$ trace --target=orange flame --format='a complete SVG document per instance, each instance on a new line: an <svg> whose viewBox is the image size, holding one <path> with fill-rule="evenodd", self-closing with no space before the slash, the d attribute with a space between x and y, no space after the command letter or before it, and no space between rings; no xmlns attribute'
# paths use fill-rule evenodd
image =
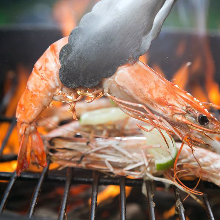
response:
<svg viewBox="0 0 220 220"><path fill-rule="evenodd" d="M214 81L215 68L212 56L207 40L206 40L204 51L206 59L207 70L206 75L206 87L208 94L209 100L213 103L217 105L220 105L220 93L219 86L215 80Z"/></svg>
<svg viewBox="0 0 220 220"><path fill-rule="evenodd" d="M1 162L0 171L1 172L14 172L17 166L17 161L11 161L9 162Z"/></svg>
<svg viewBox="0 0 220 220"><path fill-rule="evenodd" d="M163 214L163 218L165 219L169 219L175 215L176 213L175 205L173 206L169 209L169 210L164 212ZM190 220L188 216L186 216L186 220Z"/></svg>
<svg viewBox="0 0 220 220"><path fill-rule="evenodd" d="M20 97L25 89L28 76L27 71L23 66L18 66L18 72L17 70L18 79L18 83L16 91L14 94L14 95L10 101L10 104L6 110L5 115L7 117L13 117L15 114L16 109L18 101L19 101ZM19 153L18 152L19 145L18 140L17 130L18 129L14 128L11 135L10 136L6 147L5 148L4 153L6 154L10 153L15 154ZM0 126L1 133L0 136L0 143L2 143L7 133L8 129L10 125L9 123L1 123Z"/></svg>
<svg viewBox="0 0 220 220"><path fill-rule="evenodd" d="M203 102L211 102L217 105L220 105L220 91L218 83L214 81L215 68L211 52L208 41L208 39L205 35L203 36L197 36L196 40L198 43L196 44L194 49L198 51L201 50L204 52L202 53L197 53L197 56L193 57L192 64L191 62L190 68L186 68L190 65L185 66L181 66L179 70L175 74L173 78L173 82L177 84L180 88L185 89L187 85L187 88L192 94L194 96ZM186 46L186 41L182 40L179 44L176 51L176 55L180 58L184 55ZM205 86L206 92L202 87L202 86L199 82L201 77L201 73L205 73ZM199 50L198 49L199 46Z"/></svg>
<svg viewBox="0 0 220 220"><path fill-rule="evenodd" d="M159 65L155 64L152 66L153 69L163 77L165 77L165 74L162 70Z"/></svg>
<svg viewBox="0 0 220 220"><path fill-rule="evenodd" d="M188 73L189 75L188 66L191 64L189 63L182 65L179 69L174 75L172 81L180 87L180 88L185 89L188 81Z"/></svg>
<svg viewBox="0 0 220 220"><path fill-rule="evenodd" d="M16 89L14 94L10 101L10 103L7 108L5 112L5 116L8 117L14 117L17 105L20 98L26 87L27 79L28 81L29 72L24 66L20 65L19 65L15 74L18 76L18 81ZM3 152L3 156L5 154L18 154L19 146L17 128L15 127L12 132L10 136ZM17 161L9 161L11 162L7 162L1 163L0 173L1 172L14 172L17 165ZM2 146L2 144L10 126L10 124L8 123L1 123L0 126L0 132L1 130L0 137L0 143ZM6 79L5 87L4 90L7 91L12 85L11 86L11 81L10 74L8 79ZM40 170L34 166L31 166L30 169L32 171L39 172ZM50 165L50 169L54 169L58 167L58 165L54 163Z"/></svg>
<svg viewBox="0 0 220 220"><path fill-rule="evenodd" d="M7 108L5 112L5 116L8 117L14 117L17 105L18 102L20 97L25 89L28 76L28 71L22 66L18 66L16 74L18 75L18 83L16 89L16 91L10 101L10 105ZM16 127L15 127L12 132L9 138L6 146L3 152L3 154L17 154L18 152L19 147L18 136ZM9 172L13 172L17 166L17 162L16 161L13 161L9 162L1 163L1 167L0 171ZM0 126L0 132L1 130L0 137L0 143L1 145L8 131L10 124L8 123L1 123ZM6 80L5 86L6 85L5 91L9 90L7 89L8 85L10 89L11 85L12 87L11 83Z"/></svg>
<svg viewBox="0 0 220 220"><path fill-rule="evenodd" d="M183 39L179 44L176 51L176 55L179 57L180 57L184 54L186 45L186 43Z"/></svg>
<svg viewBox="0 0 220 220"><path fill-rule="evenodd" d="M97 201L99 203L109 200L110 200L114 198L120 194L120 187L118 186L111 185L107 187L106 188L106 189L99 193L98 192ZM126 186L125 189L126 196L127 198L130 194L132 188ZM89 201L89 204L91 204L91 198Z"/></svg>
<svg viewBox="0 0 220 220"><path fill-rule="evenodd" d="M57 2L54 7L53 14L55 18L58 22L60 25L62 31L62 35L64 36L68 36L70 34L74 27L76 27L79 20L85 12L88 6L91 1L89 0L76 0L72 1L68 0L61 0Z"/></svg>
<svg viewBox="0 0 220 220"><path fill-rule="evenodd" d="M148 54L143 54L145 55L140 56L139 60L145 64L147 64L149 56L148 58Z"/></svg>

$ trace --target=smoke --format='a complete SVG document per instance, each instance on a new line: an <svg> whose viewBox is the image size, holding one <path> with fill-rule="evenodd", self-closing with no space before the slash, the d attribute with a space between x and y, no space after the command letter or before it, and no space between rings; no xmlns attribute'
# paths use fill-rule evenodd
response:
<svg viewBox="0 0 220 220"><path fill-rule="evenodd" d="M102 0L95 5L92 11L83 17L78 27L73 30L69 37L69 43L63 47L60 53L60 60L61 66L59 75L61 81L66 87L75 88L80 86L87 87L94 87L100 82L102 78L106 78L112 76L116 71L118 67L128 62L131 62L138 59L140 55L146 53L150 46L153 39L156 38L160 31L163 23L170 11L175 0Z"/></svg>

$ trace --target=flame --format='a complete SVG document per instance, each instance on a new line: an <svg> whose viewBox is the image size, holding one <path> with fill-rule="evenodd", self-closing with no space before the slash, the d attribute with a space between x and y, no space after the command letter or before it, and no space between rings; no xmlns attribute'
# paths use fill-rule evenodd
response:
<svg viewBox="0 0 220 220"><path fill-rule="evenodd" d="M154 64L152 67L153 69L163 77L166 78L164 73L158 64Z"/></svg>
<svg viewBox="0 0 220 220"><path fill-rule="evenodd" d="M29 72L24 66L20 65L17 68L16 74L18 77L18 81L16 89L13 96L10 101L10 103L7 108L5 112L5 116L8 117L14 117L17 105L20 98L26 87L26 85L28 78ZM19 146L17 128L15 127L12 132L4 149L3 154L18 154ZM0 172L14 172L17 165L17 161L12 161L8 162L5 162L1 163L0 170ZM10 126L10 123L1 123L0 126L0 143L2 146L2 144ZM11 77L12 73L10 70L9 76L9 80L6 80L4 91L8 91L8 89L12 86L11 81ZM39 172L43 169L31 165L29 169L30 170L35 172ZM58 168L58 164L54 163L50 165L50 169L54 169Z"/></svg>
<svg viewBox="0 0 220 220"><path fill-rule="evenodd" d="M196 36L194 40L198 43L192 45L192 52L196 51L197 55L192 58L192 63L189 63L186 66L182 65L179 69L174 75L173 82L177 84L180 88L185 89L187 85L187 90L191 92L193 96L194 96L201 101L206 102L211 102L219 106L220 104L220 89L218 83L214 81L215 68L209 44L208 39L204 34L200 36ZM185 49L187 46L185 40L181 40L176 50L176 54L179 58L183 57L186 52ZM205 78L205 89L203 89L203 85L201 83L201 78ZM190 68L187 68L190 64ZM203 51L202 52L197 52L197 51Z"/></svg>
<svg viewBox="0 0 220 220"><path fill-rule="evenodd" d="M163 218L165 219L169 219L175 215L176 213L175 205L173 206L169 209L169 210L164 212L163 214ZM188 216L186 216L186 220L190 220Z"/></svg>
<svg viewBox="0 0 220 220"><path fill-rule="evenodd" d="M174 75L172 81L180 87L180 88L185 89L188 81L188 73L189 75L188 66L191 64L189 63L182 65L179 69Z"/></svg>
<svg viewBox="0 0 220 220"><path fill-rule="evenodd" d="M197 98L202 102L206 102L208 101L207 99L207 95L202 87L199 83L198 83L194 84L194 85L192 89L192 92L191 92L193 96ZM208 109L208 106L207 107Z"/></svg>
<svg viewBox="0 0 220 220"><path fill-rule="evenodd" d="M204 52L206 60L207 71L205 77L206 75L206 87L208 94L209 100L213 103L217 105L220 105L220 93L219 86L215 80L214 81L215 68L212 56L207 40L206 39L204 46Z"/></svg>
<svg viewBox="0 0 220 220"><path fill-rule="evenodd" d="M26 87L26 85L29 73L25 67L21 65L18 65L16 75L18 75L18 82L17 89L12 98L10 102L10 106L7 109L5 115L6 117L10 117L14 116L17 105L18 102L20 98ZM6 84L8 84L7 82Z"/></svg>
<svg viewBox="0 0 220 220"><path fill-rule="evenodd" d="M74 195L76 198L79 194L80 195L88 189L92 188L91 187L90 185L74 185L74 186L72 185L69 191L70 196L71 195ZM54 193L56 195L63 195L64 193L64 187L56 187L54 191L51 193L50 194L51 197L54 197Z"/></svg>
<svg viewBox="0 0 220 220"><path fill-rule="evenodd" d="M145 54L141 56L140 55L139 60L145 64L149 63L148 62L148 58L149 58L148 54Z"/></svg>
<svg viewBox="0 0 220 220"><path fill-rule="evenodd" d="M163 218L166 219L168 219L174 216L175 214L175 206L176 205L172 206L169 210L164 212L163 214Z"/></svg>
<svg viewBox="0 0 220 220"><path fill-rule="evenodd" d="M14 172L16 169L17 165L17 161L10 161L6 162L1 162L0 171L1 172ZM42 172L43 168L42 167L38 167L32 164L30 164L30 166L27 170L27 172ZM49 170L51 170L59 168L60 165L55 163L51 163L49 167Z"/></svg>
<svg viewBox="0 0 220 220"><path fill-rule="evenodd" d="M14 117L17 105L18 102L20 97L25 89L28 76L28 72L23 66L19 65L15 74L18 76L18 81L16 89L5 112L5 116L8 117ZM3 154L17 154L18 152L19 147L18 136L16 127L15 127L12 132L4 149ZM0 172L14 172L16 168L17 164L17 161L11 161L9 162L5 162L1 163L0 170ZM0 143L2 146L2 143L7 133L10 126L10 124L8 123L1 123L0 126L0 132L1 130L0 137ZM13 85L9 82L6 79L5 87L5 91L9 90ZM11 70L9 74L12 74Z"/></svg>
<svg viewBox="0 0 220 220"><path fill-rule="evenodd" d="M191 73L195 74L195 72L196 72L201 69L199 68L202 67L202 61L200 56L198 55L193 62L191 68Z"/></svg>
<svg viewBox="0 0 220 220"><path fill-rule="evenodd" d="M219 106L220 104L220 93L219 86L216 82L212 81L214 82L209 83L211 84L207 83L210 85L207 85L209 93L208 91L208 93L210 101L215 104Z"/></svg>
<svg viewBox="0 0 220 220"><path fill-rule="evenodd" d="M10 103L7 109L6 108L5 116L8 117L14 117L17 105L18 102L20 97L25 89L28 76L28 71L22 66L18 66L17 73L16 73L18 76L18 84L16 90L16 91L10 101ZM18 152L19 146L18 139L17 130L18 129L14 128L8 140L7 145L4 150L4 153L7 154L11 153L12 154L17 154ZM8 123L1 123L0 126L0 132L1 130L0 137L0 143L2 144L3 141L8 131L10 124ZM10 85L10 83L5 83L8 85Z"/></svg>
<svg viewBox="0 0 220 220"><path fill-rule="evenodd" d="M62 35L64 36L68 36L70 34L74 27L76 27L79 19L80 19L85 12L90 2L90 0L76 0L72 1L68 0L59 0L55 5L53 11L54 18L57 20L60 25L62 31Z"/></svg>
<svg viewBox="0 0 220 220"><path fill-rule="evenodd" d="M98 192L97 201L99 203L109 200L110 200L114 198L120 194L120 188L119 186L109 185L111 186L107 186L106 189L99 193ZM132 188L126 186L125 189L126 196L127 198L130 194ZM89 204L91 204L91 198L89 201Z"/></svg>
<svg viewBox="0 0 220 220"><path fill-rule="evenodd" d="M186 41L184 40L182 40L179 44L176 51L176 55L179 57L180 57L184 54L186 46Z"/></svg>
<svg viewBox="0 0 220 220"><path fill-rule="evenodd" d="M1 172L14 172L17 166L17 161L11 161L9 162L1 162L0 171Z"/></svg>
<svg viewBox="0 0 220 220"><path fill-rule="evenodd" d="M203 37L200 42L201 42L201 46L203 50L203 53L197 56L197 57L193 64L192 68L192 72L201 71L201 69L202 67L205 71L205 85L207 93L207 96L206 101L212 102L213 103L217 105L220 105L220 92L218 83L214 81L215 70L215 66L213 60L207 37ZM198 95L195 95L195 96L201 100L201 97L198 97ZM203 95L203 100L205 100Z"/></svg>

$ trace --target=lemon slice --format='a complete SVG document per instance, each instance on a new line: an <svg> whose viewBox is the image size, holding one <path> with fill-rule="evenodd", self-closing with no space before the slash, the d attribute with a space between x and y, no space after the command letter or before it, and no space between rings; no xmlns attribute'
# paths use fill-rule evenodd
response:
<svg viewBox="0 0 220 220"><path fill-rule="evenodd" d="M176 145L174 139L167 134L164 130L161 130L163 137L161 134L156 128L148 132L142 130L143 135L147 138L147 146L152 146L151 148L147 148L147 152L153 156L154 156L156 168L158 170L165 170L170 168L174 165L175 159L177 155L177 150ZM143 126L147 129L149 130L152 128L148 126ZM166 139L166 143L164 139L164 137Z"/></svg>
<svg viewBox="0 0 220 220"><path fill-rule="evenodd" d="M99 109L92 111L87 112L83 114L80 118L80 124L83 125L91 125L108 124L112 124L116 122L117 121L125 119L129 117L129 116L124 113L123 111L116 107L108 107L110 108L105 108Z"/></svg>

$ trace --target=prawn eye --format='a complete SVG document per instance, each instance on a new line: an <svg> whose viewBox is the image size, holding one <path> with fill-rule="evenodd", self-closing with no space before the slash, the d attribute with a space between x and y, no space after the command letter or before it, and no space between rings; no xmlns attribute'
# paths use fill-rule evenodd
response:
<svg viewBox="0 0 220 220"><path fill-rule="evenodd" d="M200 114L198 117L198 121L200 125L206 125L210 122L209 121L206 115Z"/></svg>

